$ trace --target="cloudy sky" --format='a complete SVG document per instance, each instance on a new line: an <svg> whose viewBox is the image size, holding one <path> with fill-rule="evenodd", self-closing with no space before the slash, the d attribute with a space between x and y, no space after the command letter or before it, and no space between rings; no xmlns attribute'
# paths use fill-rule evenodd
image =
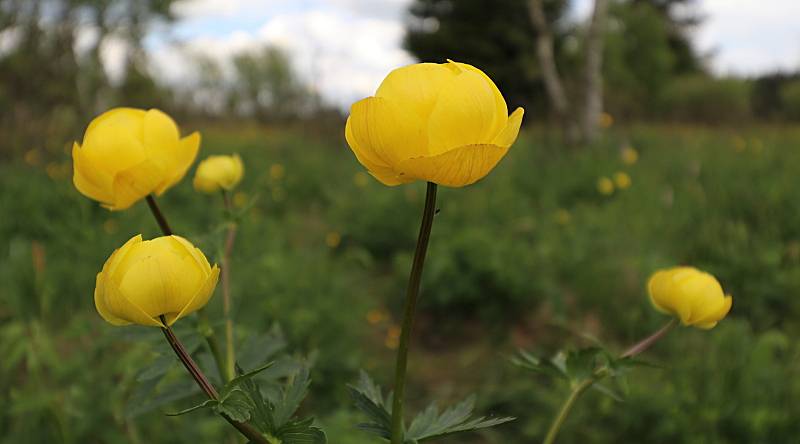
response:
<svg viewBox="0 0 800 444"><path fill-rule="evenodd" d="M190 79L193 74L184 59L186 50L204 53L224 61L233 53L267 43L278 45L292 52L296 70L317 88L327 100L342 105L372 93L386 73L393 68L414 61L401 47L404 16L409 0L187 0L178 4L175 11L180 18L178 24L169 29L154 29L146 43L155 55L155 67L160 77L176 82ZM800 69L800 0L698 0L698 7L707 20L694 36L698 49L713 54L712 67L718 73L753 74L780 69ZM592 0L575 0L573 15L577 18L586 17ZM108 60L113 66L115 55L113 48L108 48Z"/></svg>

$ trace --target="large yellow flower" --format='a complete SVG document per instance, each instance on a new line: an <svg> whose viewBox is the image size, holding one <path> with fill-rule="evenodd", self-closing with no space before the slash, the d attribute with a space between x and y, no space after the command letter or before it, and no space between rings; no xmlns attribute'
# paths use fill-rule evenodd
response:
<svg viewBox="0 0 800 444"><path fill-rule="evenodd" d="M242 179L244 170L241 158L237 155L217 155L215 156L210 156L201 162L198 167L193 181L193 185L196 190L207 193L211 193L216 192L222 189L229 191L233 189Z"/></svg>
<svg viewBox="0 0 800 444"><path fill-rule="evenodd" d="M705 329L713 328L718 322L726 316L732 306L732 297L724 294L722 287L714 276L692 267L676 267L655 272L648 281L648 290L651 301L656 309L665 313L678 316L683 324Z"/></svg>
<svg viewBox="0 0 800 444"><path fill-rule="evenodd" d="M423 63L402 67L391 72L381 84L374 97L369 97L353 104L345 129L346 140L359 161L379 181L390 186L422 180L453 187L459 187L471 184L486 176L502 158L517 138L524 111L520 107L510 116L504 99L492 80L480 70L470 65L450 61L444 64Z"/></svg>
<svg viewBox="0 0 800 444"><path fill-rule="evenodd" d="M176 123L167 115L157 109L145 110L129 108L115 108L104 113L93 120L86 130L82 145L74 142L72 153L74 165L73 181L77 189L89 198L99 201L105 207L112 210L126 209L150 193L161 194L182 179L195 158L200 144L200 135L196 132L181 139Z"/></svg>
<svg viewBox="0 0 800 444"><path fill-rule="evenodd" d="M184 238L177 236L165 236L143 242L141 234L132 238L110 256L97 276L94 298L97 311L108 322L114 325L137 324L151 326L164 326L159 318L163 315L168 325L206 305L216 286L220 270L215 264L212 268L203 253Z"/></svg>

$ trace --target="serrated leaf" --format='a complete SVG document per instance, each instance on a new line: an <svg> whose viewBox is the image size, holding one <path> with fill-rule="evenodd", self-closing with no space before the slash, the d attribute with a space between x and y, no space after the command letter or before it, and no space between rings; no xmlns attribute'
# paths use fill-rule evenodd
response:
<svg viewBox="0 0 800 444"><path fill-rule="evenodd" d="M228 391L219 401L214 408L218 413L223 414L238 422L247 422L251 417L252 412L255 408L254 402L245 391L237 386Z"/></svg>
<svg viewBox="0 0 800 444"><path fill-rule="evenodd" d="M259 367L245 373L240 374L227 383L223 389L222 388L222 393L232 390L238 387L243 381L247 380L269 368L275 363L273 361L268 363L264 364Z"/></svg>
<svg viewBox="0 0 800 444"><path fill-rule="evenodd" d="M217 406L218 402L219 401L215 400L209 399L198 405L173 413L166 413L167 416L179 416L190 413L197 410L205 408L213 408Z"/></svg>
<svg viewBox="0 0 800 444"><path fill-rule="evenodd" d="M251 339L245 342L240 351L237 350L237 362L245 368L252 368L262 363L272 359L275 355L286 347L287 343L279 327L275 326L267 333L255 336Z"/></svg>
<svg viewBox="0 0 800 444"><path fill-rule="evenodd" d="M592 388L605 395L613 399L618 402L623 402L624 398L622 394L605 385L598 383L593 383Z"/></svg>
<svg viewBox="0 0 800 444"><path fill-rule="evenodd" d="M306 395L310 384L309 374L309 370L307 366L303 366L291 379L285 388L281 392L281 398L275 403L273 416L274 426L279 429L288 422L291 417L295 414Z"/></svg>
<svg viewBox="0 0 800 444"><path fill-rule="evenodd" d="M531 371L559 379L569 379L565 370L565 355L561 353L550 359L543 359L535 356L527 351L520 349L517 355L511 358L512 364Z"/></svg>
<svg viewBox="0 0 800 444"><path fill-rule="evenodd" d="M362 430L388 439L391 435L391 414L385 406L382 393L380 387L372 381L366 372L361 371L358 384L349 386L350 394L356 408L367 416L370 422L359 424L357 427Z"/></svg>
<svg viewBox="0 0 800 444"><path fill-rule="evenodd" d="M566 372L570 379L574 381L582 381L592 376L597 368L599 360L603 354L602 348L594 347L586 348L567 352L565 363Z"/></svg>
<svg viewBox="0 0 800 444"><path fill-rule="evenodd" d="M408 430L405 437L406 442L422 442L432 439L463 432L473 431L498 425L514 420L514 418L491 418L481 417L469 420L469 416L473 413L475 402L475 395L469 397L457 405L446 410L439 416L437 406L432 404L413 420L411 426Z"/></svg>
<svg viewBox="0 0 800 444"><path fill-rule="evenodd" d="M252 377L241 382L240 386L250 397L254 404L254 410L251 412L254 425L262 432L267 432L275 430L273 423L273 407L264 398L258 384ZM236 367L237 372L242 373L241 367Z"/></svg>
<svg viewBox="0 0 800 444"><path fill-rule="evenodd" d="M275 436L280 439L282 444L327 444L327 437L323 430L313 425L315 419L311 418L302 420L289 422L280 428Z"/></svg>

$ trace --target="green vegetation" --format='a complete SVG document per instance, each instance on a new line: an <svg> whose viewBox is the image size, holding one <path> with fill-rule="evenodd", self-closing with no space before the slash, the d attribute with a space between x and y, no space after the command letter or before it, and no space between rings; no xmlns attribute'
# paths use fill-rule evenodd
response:
<svg viewBox="0 0 800 444"><path fill-rule="evenodd" d="M624 403L590 390L565 423L559 442L747 443L792 441L800 431L800 347L795 340L800 331L800 203L796 191L800 161L799 130L773 127L715 131L683 127L632 127L610 130L594 148L576 151L562 149L556 136L538 128L525 133L496 170L479 184L463 189L440 189L414 340L407 397L410 411L422 410L427 399L439 398L453 406L471 392L479 392L476 411L519 418L511 423L458 439L462 444L539 442L568 389L565 384L520 370L509 362L520 346L546 356L561 348L593 345L586 337L597 337L612 350L621 350L660 327L667 320L648 305L643 282L655 268L688 263L714 273L735 299L731 315L710 332L677 328L642 357L660 368L634 369L627 375ZM339 132L219 126L205 129L202 154L240 152L247 172L235 201L245 213L234 253L232 288L241 349L248 368L271 356L279 363L258 376L276 387L306 358L312 362L310 396L301 407L302 416L315 416L334 444L376 442L353 425L366 420L351 405L347 387L363 368L385 387L390 384L393 349L424 191L424 183L388 188L367 177L348 150ZM160 232L143 202L125 212L111 213L80 195L71 184L71 162L66 147L64 152L31 151L0 164L0 401L0 443L164 443L219 442L234 432L205 410L178 418L164 416L198 404L203 399L177 361L168 359L142 374L168 348L156 329L108 326L95 312L92 296L94 277L111 251L137 232L151 238ZM171 223L218 262L221 199L195 193L186 179L159 200ZM596 190L597 179L620 171L630 174L632 185L605 197ZM195 321L189 318L176 329L189 348L196 335ZM194 340L200 365L212 373L215 368L199 340ZM638 163L625 164L620 151L630 145L639 152ZM218 294L207 309L208 319L217 319L222 304ZM268 336L249 334L274 328Z"/></svg>

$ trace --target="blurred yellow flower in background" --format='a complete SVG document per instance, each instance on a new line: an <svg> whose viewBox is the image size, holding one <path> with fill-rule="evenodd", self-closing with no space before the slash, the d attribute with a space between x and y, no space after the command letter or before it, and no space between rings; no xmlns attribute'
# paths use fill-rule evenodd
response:
<svg viewBox="0 0 800 444"><path fill-rule="evenodd" d="M664 313L679 317L683 325L694 326L703 329L713 328L716 324L728 314L732 304L732 297L724 294L722 287L714 276L692 267L675 267L656 272L650 278L647 285L650 299L655 308Z"/></svg>
<svg viewBox="0 0 800 444"><path fill-rule="evenodd" d="M627 146L622 149L621 154L621 158L624 164L629 165L633 165L638 161L639 155L637 150L630 146Z"/></svg>
<svg viewBox="0 0 800 444"><path fill-rule="evenodd" d="M604 112L600 114L599 118L599 122L600 127L606 129L611 127L614 123L614 119L612 115L606 112Z"/></svg>
<svg viewBox="0 0 800 444"><path fill-rule="evenodd" d="M747 143L747 142L743 137L739 136L735 136L733 140L733 143L735 151L740 152L744 151L746 149Z"/></svg>
<svg viewBox="0 0 800 444"><path fill-rule="evenodd" d="M392 186L422 180L453 187L460 187L474 183L487 175L505 155L517 138L524 111L520 107L510 116L504 99L492 80L476 67L450 61L443 64L423 63L406 66L392 71L384 80L373 97L369 97L353 104L345 129L346 140L360 163L381 183Z"/></svg>
<svg viewBox="0 0 800 444"><path fill-rule="evenodd" d="M218 155L210 156L202 161L199 165L195 173L193 184L194 188L198 191L206 193L213 193L222 190L229 191L236 187L243 177L244 169L241 158L236 155Z"/></svg>
<svg viewBox="0 0 800 444"><path fill-rule="evenodd" d="M326 245L331 248L335 248L339 246L341 242L341 236L338 232L334 231L332 231L327 233L325 240Z"/></svg>
<svg viewBox="0 0 800 444"><path fill-rule="evenodd" d="M141 235L137 235L113 252L97 276L94 297L97 311L108 322L114 325L136 324L150 326L164 326L159 318L163 315L168 325L206 305L216 286L220 270L215 264L212 268L203 253L184 238L177 236L165 236L144 242Z"/></svg>
<svg viewBox="0 0 800 444"><path fill-rule="evenodd" d="M356 172L353 178L353 181L356 186L360 188L363 188L367 186L369 182L369 176L366 174L362 172Z"/></svg>
<svg viewBox="0 0 800 444"><path fill-rule="evenodd" d="M386 337L384 343L386 347L393 350L398 348L399 344L399 341L401 333L401 328L395 325L391 325L387 330Z"/></svg>
<svg viewBox="0 0 800 444"><path fill-rule="evenodd" d="M129 108L115 108L100 115L90 123L85 133L82 146L75 142L72 149L74 186L84 195L99 202L105 207L112 210L126 209L150 193L160 195L183 178L196 156L200 143L200 134L196 132L182 139L174 121L167 115L157 109L145 110Z"/></svg>
<svg viewBox="0 0 800 444"><path fill-rule="evenodd" d="M614 183L618 189L624 190L630 187L632 182L630 176L625 172L619 171L614 174L613 179Z"/></svg>
<svg viewBox="0 0 800 444"><path fill-rule="evenodd" d="M384 321L388 320L389 317L385 310L381 309L373 309L368 311L366 318L369 324L376 325Z"/></svg>
<svg viewBox="0 0 800 444"><path fill-rule="evenodd" d="M610 178L604 176L599 178L596 185L599 192L604 195L609 195L613 193L615 188L614 183Z"/></svg>
<svg viewBox="0 0 800 444"><path fill-rule="evenodd" d="M279 181L285 177L285 167L279 163L275 163L270 166L269 171L270 178L275 181Z"/></svg>

